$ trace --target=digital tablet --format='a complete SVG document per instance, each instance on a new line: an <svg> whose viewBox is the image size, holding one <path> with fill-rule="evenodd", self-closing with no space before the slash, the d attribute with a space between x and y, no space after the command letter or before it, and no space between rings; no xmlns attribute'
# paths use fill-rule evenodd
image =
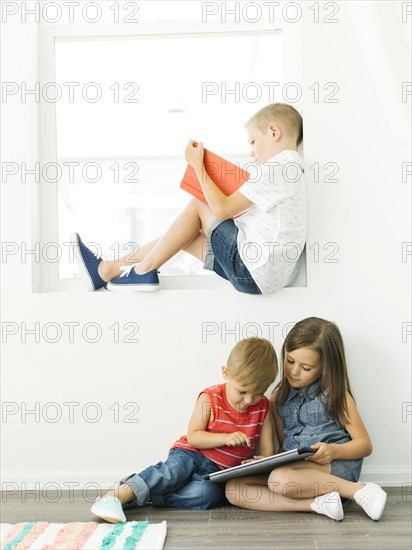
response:
<svg viewBox="0 0 412 550"><path fill-rule="evenodd" d="M284 452L274 455L229 468L220 470L216 472L203 476L203 479L215 482L224 482L232 478L250 475L257 475L267 473L279 466L286 464L290 462L302 460L318 451L310 447L302 447L300 448Z"/></svg>

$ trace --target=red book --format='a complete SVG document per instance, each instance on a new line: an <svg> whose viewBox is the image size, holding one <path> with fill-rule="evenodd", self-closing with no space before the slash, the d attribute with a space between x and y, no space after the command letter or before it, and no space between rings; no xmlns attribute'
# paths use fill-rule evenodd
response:
<svg viewBox="0 0 412 550"><path fill-rule="evenodd" d="M204 148L204 166L207 173L212 180L223 193L228 196L234 192L249 179L250 175L247 171L215 154ZM193 167L188 165L182 181L180 185L181 188L207 204L199 180Z"/></svg>

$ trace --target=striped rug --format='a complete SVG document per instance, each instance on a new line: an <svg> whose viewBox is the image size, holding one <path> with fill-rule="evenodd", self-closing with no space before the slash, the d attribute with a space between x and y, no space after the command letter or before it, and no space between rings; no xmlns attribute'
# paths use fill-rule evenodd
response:
<svg viewBox="0 0 412 550"><path fill-rule="evenodd" d="M137 522L133 521L115 524L88 522L59 523L37 522L25 522L14 524L0 523L0 550L101 550L162 550L166 535L167 529L166 521L156 524L152 524L147 520Z"/></svg>

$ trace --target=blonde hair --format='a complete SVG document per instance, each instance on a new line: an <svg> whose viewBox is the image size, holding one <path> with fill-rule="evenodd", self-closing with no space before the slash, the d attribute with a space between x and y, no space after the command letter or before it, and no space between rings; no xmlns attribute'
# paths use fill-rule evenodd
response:
<svg viewBox="0 0 412 550"><path fill-rule="evenodd" d="M299 146L303 139L303 121L299 112L293 106L283 103L274 103L266 106L261 109L247 122L246 127L248 127L254 122L261 131L266 131L268 126L272 123L278 123L283 127L288 136L296 140L296 146Z"/></svg>
<svg viewBox="0 0 412 550"><path fill-rule="evenodd" d="M241 340L232 350L227 361L227 367L229 376L235 379L243 385L248 386L252 386L263 394L275 379L278 373L278 365L276 352L272 344L268 340L256 337L251 337Z"/></svg>

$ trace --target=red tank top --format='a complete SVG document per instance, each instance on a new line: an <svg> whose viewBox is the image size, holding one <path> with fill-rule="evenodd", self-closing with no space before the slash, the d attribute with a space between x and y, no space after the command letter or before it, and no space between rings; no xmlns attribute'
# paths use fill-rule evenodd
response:
<svg viewBox="0 0 412 550"><path fill-rule="evenodd" d="M190 446L187 441L187 436L182 436L179 440L175 442L171 448L180 448L201 453L217 464L221 468L226 468L239 465L241 461L250 457L259 438L262 429L263 423L269 411L269 401L265 396L257 403L247 408L246 412L241 412L234 409L228 402L226 398L226 383L207 388L200 393L207 393L211 402L211 417L205 428L207 432L222 433L232 433L237 431L241 431L247 435L251 441L251 446L225 446L216 448L204 449L196 449Z"/></svg>

